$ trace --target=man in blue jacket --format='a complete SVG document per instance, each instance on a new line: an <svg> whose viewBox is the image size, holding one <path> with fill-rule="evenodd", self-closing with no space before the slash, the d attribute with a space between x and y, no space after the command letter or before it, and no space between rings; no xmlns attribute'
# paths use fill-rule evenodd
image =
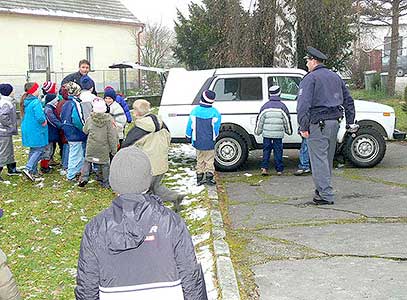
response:
<svg viewBox="0 0 407 300"><path fill-rule="evenodd" d="M309 72L300 83L297 106L297 119L301 136L307 139L311 163L312 175L315 186L315 194L313 200L317 205L334 204L334 196L331 179L333 164L333 160L336 148L336 141L340 123L343 117L343 111L345 111L346 122L353 131L358 126L354 124L355 113L354 102L344 82L338 75L327 68L323 63L327 58L325 54L312 47L308 47L306 59Z"/></svg>
<svg viewBox="0 0 407 300"><path fill-rule="evenodd" d="M199 106L195 107L190 114L186 130L186 137L191 139L193 147L196 148L197 158L196 173L197 171L197 184L201 185L205 183L212 185L216 184L214 177L215 168L214 165L214 151L215 141L219 133L221 122L221 115L217 109L212 106L216 97L216 93L210 90L205 90L202 94Z"/></svg>
<svg viewBox="0 0 407 300"><path fill-rule="evenodd" d="M83 59L79 61L79 70L76 72L68 75L62 80L61 85L62 86L67 83L69 82L73 82L79 85L80 85L81 79L84 76L88 75L88 74L90 70L90 63L87 59ZM95 89L95 84L93 81L93 88L92 93L97 96L96 87Z"/></svg>

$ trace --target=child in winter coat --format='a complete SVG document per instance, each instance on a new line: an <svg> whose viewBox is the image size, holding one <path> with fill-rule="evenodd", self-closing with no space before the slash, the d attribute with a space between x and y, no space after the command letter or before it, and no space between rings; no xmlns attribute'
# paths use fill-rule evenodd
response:
<svg viewBox="0 0 407 300"><path fill-rule="evenodd" d="M77 270L75 294L77 300L116 299L138 299L207 300L205 281L201 267L197 261L192 240L185 223L179 215L164 206L160 198L146 193L152 181L150 160L144 152L136 147L128 147L117 152L111 163L109 180L112 188L118 195L110 206L95 217L87 224L82 238Z"/></svg>
<svg viewBox="0 0 407 300"><path fill-rule="evenodd" d="M176 212L180 210L180 203L183 199L184 195L171 190L164 186L161 181L168 170L168 152L171 139L169 130L160 118L150 112L150 103L142 98L133 102L133 112L135 119L135 125L128 133L122 145L122 149L128 146L134 145L142 149L147 155L149 157L152 168L153 179L150 188L151 193L158 196L164 201L170 201L174 203Z"/></svg>
<svg viewBox="0 0 407 300"><path fill-rule="evenodd" d="M22 173L16 169L16 164L14 156L14 152L12 136L18 134L17 127L16 107L15 104L13 87L9 84L0 84L0 181L4 181L1 175L2 170L6 165L8 170L8 175L17 175Z"/></svg>
<svg viewBox="0 0 407 300"><path fill-rule="evenodd" d="M122 107L125 113L127 121L127 123L132 123L132 116L129 107L122 94L116 93L116 97L115 101L119 103ZM105 91L109 89L115 89L111 86L107 86L104 88L104 92Z"/></svg>
<svg viewBox="0 0 407 300"><path fill-rule="evenodd" d="M59 130L60 144L61 150L62 148L61 155L61 160L62 168L61 173L60 171L61 176L65 176L67 172L68 167L69 151L69 145L64 133L63 129L61 124L61 129ZM60 87L60 93L61 99L56 105L55 109L55 113L57 118L61 123L62 125L61 117L62 109L64 104L68 101L68 96L69 98L68 92L65 86Z"/></svg>
<svg viewBox="0 0 407 300"><path fill-rule="evenodd" d="M281 90L279 86L271 86L269 89L269 101L263 105L257 117L255 131L253 132L257 135L263 134L263 158L261 166L261 173L264 177L268 175L270 155L273 149L274 155L275 168L278 175L281 175L284 169L283 160L283 145L282 140L284 136L284 132L291 136L292 132L292 129L289 112L287 108L280 97L281 93Z"/></svg>
<svg viewBox="0 0 407 300"><path fill-rule="evenodd" d="M79 186L84 187L87 183L89 179L89 174L92 167L92 163L96 166L97 170L102 173L102 177L98 176L98 180L102 186L108 188L109 186L109 169L110 155L114 156L117 151L118 137L113 118L106 112L107 108L104 100L101 98L93 96L94 98L92 103L93 107L93 111L90 117L86 121L83 129L84 133L88 135L86 147L86 155L84 164L81 171L81 176L79 180Z"/></svg>
<svg viewBox="0 0 407 300"><path fill-rule="evenodd" d="M68 98L62 108L61 115L62 126L66 139L68 140L69 148L68 167L66 176L68 180L72 181L79 175L84 163L84 154L85 150L86 136L83 131L84 122L82 109L80 104L77 100L77 96L79 96L81 90L79 85L73 82L69 82L64 85L68 93Z"/></svg>
<svg viewBox="0 0 407 300"><path fill-rule="evenodd" d="M37 173L37 165L41 158L48 143L48 129L46 117L43 111L41 102L38 97L39 95L39 85L36 83L30 82L25 84L24 88L25 92L21 98L20 103L20 110L22 118L21 128L22 134L22 144L26 147L30 147L29 157L25 168L23 171L24 175L32 181L35 181L34 177Z"/></svg>
<svg viewBox="0 0 407 300"><path fill-rule="evenodd" d="M127 120L124 110L121 105L117 102L115 101L116 97L116 92L112 89L106 89L104 95L104 99L108 107L108 111L113 118L116 124L116 126L119 138L120 147L124 138L124 130Z"/></svg>
<svg viewBox="0 0 407 300"><path fill-rule="evenodd" d="M57 118L55 114L55 107L59 100L59 97L56 93L56 83L49 81L45 81L42 87L43 94L44 112L46 116L48 124L48 137L49 143L46 147L42 159L40 163L42 173L49 173L51 170L50 165L57 165L53 160L54 152L55 154L56 144L60 142L59 130L60 130L62 124Z"/></svg>
<svg viewBox="0 0 407 300"><path fill-rule="evenodd" d="M83 112L85 123L88 117L90 117L92 110L92 101L94 100L95 96L93 93L93 91L95 84L93 80L87 75L83 76L82 76L80 80L81 92L79 96L79 100L81 101L81 104Z"/></svg>
<svg viewBox="0 0 407 300"><path fill-rule="evenodd" d="M214 164L214 151L215 141L219 133L221 122L221 115L217 109L212 106L216 97L216 93L210 90L206 90L202 93L201 98L200 105L194 108L190 114L187 126L186 133L187 138L192 139L192 145L196 148L197 156L197 163L196 167L197 177L197 184L201 185L205 183L212 185L216 184L214 177L214 173L215 169Z"/></svg>

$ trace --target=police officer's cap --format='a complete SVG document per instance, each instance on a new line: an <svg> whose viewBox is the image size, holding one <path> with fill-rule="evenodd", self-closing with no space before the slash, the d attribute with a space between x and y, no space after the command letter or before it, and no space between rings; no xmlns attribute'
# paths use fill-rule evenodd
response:
<svg viewBox="0 0 407 300"><path fill-rule="evenodd" d="M307 59L307 58L311 59L315 59L319 61L323 61L327 59L327 56L323 53L317 49L312 47L307 47L307 51L306 49L307 55L303 58Z"/></svg>

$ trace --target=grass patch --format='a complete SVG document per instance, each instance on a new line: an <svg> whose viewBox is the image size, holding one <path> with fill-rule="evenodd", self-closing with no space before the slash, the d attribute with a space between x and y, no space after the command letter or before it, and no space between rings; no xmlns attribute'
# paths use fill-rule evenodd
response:
<svg viewBox="0 0 407 300"><path fill-rule="evenodd" d="M396 128L402 131L407 131L407 112L402 109L402 105L404 102L401 95L388 96L382 91L378 91L356 90L351 90L351 94L354 99L361 100L365 100L379 103L383 104L388 105L394 108L397 120Z"/></svg>
<svg viewBox="0 0 407 300"><path fill-rule="evenodd" d="M242 300L254 299L258 299L259 296L255 282L253 273L250 268L250 264L249 260L250 256L247 249L247 246L250 241L238 233L238 231L232 228L228 210L229 205L230 205L226 190L224 178L218 175L217 180L219 201L219 205L223 220L226 233L226 237L225 239L229 246L231 254L231 258L237 274L239 292Z"/></svg>
<svg viewBox="0 0 407 300"><path fill-rule="evenodd" d="M95 182L89 184L83 189L68 181L59 174L58 170L54 170L51 174L44 175L43 185L38 182L32 183L23 177L16 176L8 177L3 170L3 178L10 184L0 183L0 207L4 210L4 214L0 221L0 244L2 249L8 257L8 262L19 287L23 299L56 299L69 300L74 299L75 276L80 243L84 228L90 219L109 206L115 195L111 190L103 189ZM193 236L210 231L211 225L209 212L204 217L194 218L190 214L197 209L207 209L211 206L207 194L205 191L188 197L196 199L180 212ZM15 153L18 167L24 165L27 160L27 149L21 146L21 136L15 138ZM164 181L169 184L176 184L172 177L180 172L172 170ZM209 238L201 242L197 246L211 245L213 241ZM184 162L184 167L191 167Z"/></svg>

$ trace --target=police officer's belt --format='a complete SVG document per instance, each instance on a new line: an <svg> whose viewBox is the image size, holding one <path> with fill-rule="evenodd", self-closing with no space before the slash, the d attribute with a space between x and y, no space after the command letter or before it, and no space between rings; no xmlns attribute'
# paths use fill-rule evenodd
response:
<svg viewBox="0 0 407 300"><path fill-rule="evenodd" d="M343 110L342 106L329 107L319 106L317 107L312 107L310 110L310 122L313 124L317 124L321 121L328 120L339 120L343 118Z"/></svg>

